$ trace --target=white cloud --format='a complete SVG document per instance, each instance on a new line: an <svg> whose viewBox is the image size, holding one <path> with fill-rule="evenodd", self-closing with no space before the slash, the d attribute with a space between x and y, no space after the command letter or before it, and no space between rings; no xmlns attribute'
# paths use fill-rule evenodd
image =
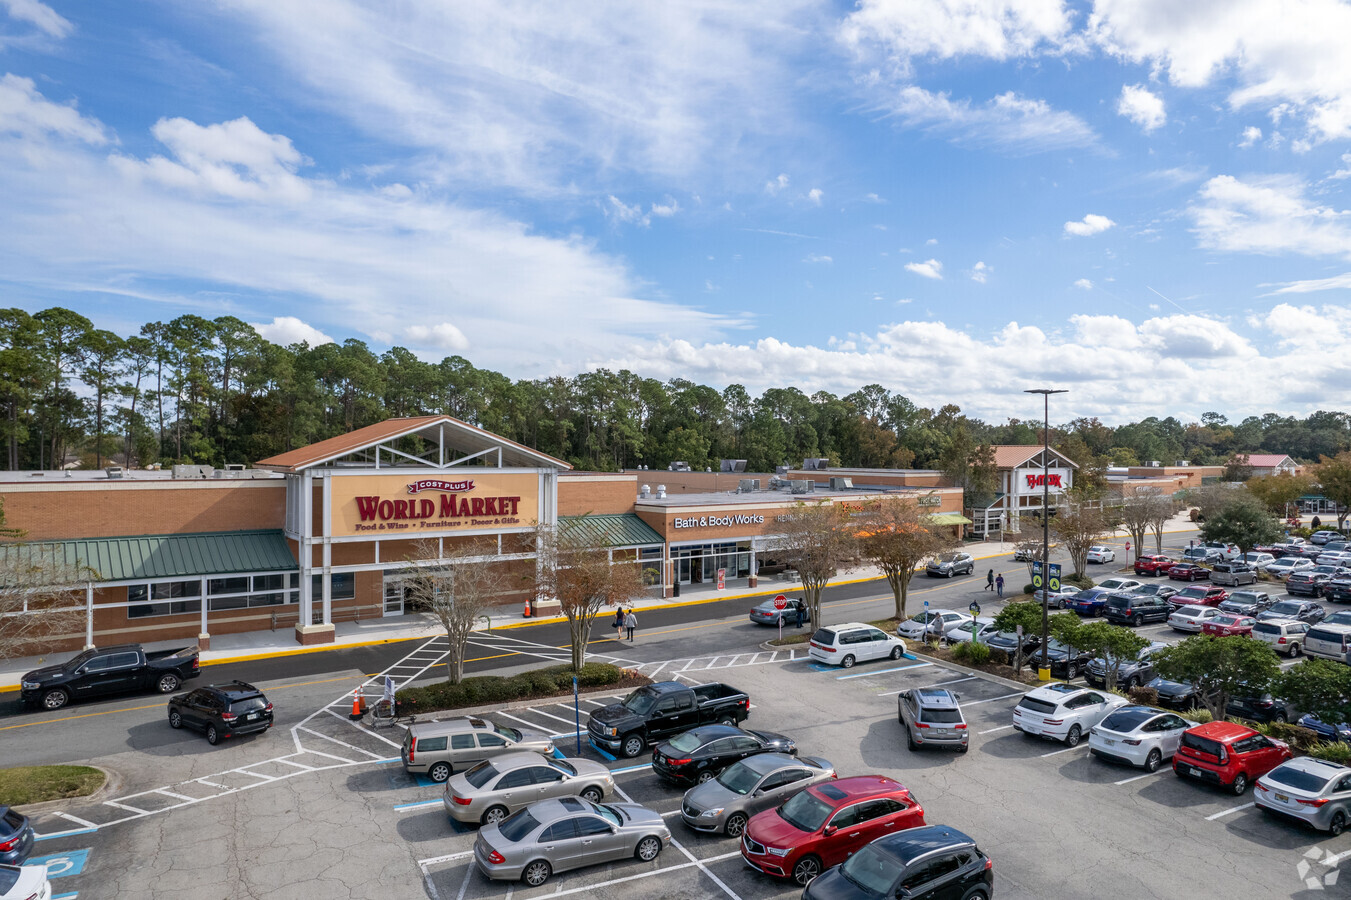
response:
<svg viewBox="0 0 1351 900"><path fill-rule="evenodd" d="M1123 86L1117 106L1117 112L1138 125L1146 132L1152 132L1166 123L1167 119L1164 101L1141 84Z"/></svg>
<svg viewBox="0 0 1351 900"><path fill-rule="evenodd" d="M925 243L926 246L933 246L938 244L939 242L937 238L928 238Z"/></svg>
<svg viewBox="0 0 1351 900"><path fill-rule="evenodd" d="M1345 167L1334 172L1329 178L1336 180L1351 178L1351 153L1344 153L1341 157L1341 162Z"/></svg>
<svg viewBox="0 0 1351 900"><path fill-rule="evenodd" d="M83 117L75 107L49 102L35 87L35 83L30 79L10 74L0 77L0 137L11 136L31 143L50 138L68 138L99 147L110 142L103 125L95 119Z"/></svg>
<svg viewBox="0 0 1351 900"><path fill-rule="evenodd" d="M883 204L887 202L886 200L873 191L865 195L865 200L872 203Z"/></svg>
<svg viewBox="0 0 1351 900"><path fill-rule="evenodd" d="M812 188L808 193L808 198L810 202L816 205L821 205L823 195L823 191L818 188Z"/></svg>
<svg viewBox="0 0 1351 900"><path fill-rule="evenodd" d="M414 324L404 329L403 335L417 347L430 348L440 351L461 352L469 348L469 341L457 326L447 322L443 322L432 325Z"/></svg>
<svg viewBox="0 0 1351 900"><path fill-rule="evenodd" d="M786 174L780 173L777 177L767 181L764 187L765 192L771 195L775 195L788 186L790 182L789 178Z"/></svg>
<svg viewBox="0 0 1351 900"><path fill-rule="evenodd" d="M942 263L935 259L930 259L924 262L915 262L906 264L905 269L914 273L930 279L941 280Z"/></svg>
<svg viewBox="0 0 1351 900"><path fill-rule="evenodd" d="M833 258L827 255L819 255L815 253L810 253L804 258L803 262L810 263L822 263L829 264L833 263Z"/></svg>
<svg viewBox="0 0 1351 900"><path fill-rule="evenodd" d="M999 60L1030 56L1042 49L1056 46L1068 36L1073 20L1061 0L862 0L840 26L840 39L866 62L883 61L907 74L913 57L945 59L970 56Z"/></svg>
<svg viewBox="0 0 1351 900"><path fill-rule="evenodd" d="M1113 227L1116 223L1105 216L1089 213L1081 221L1069 221L1064 224L1064 234L1082 237L1096 235Z"/></svg>
<svg viewBox="0 0 1351 900"><path fill-rule="evenodd" d="M250 323L260 336L269 341L283 346L304 341L312 347L328 343L336 343L331 337L294 316L277 316L267 323L260 322Z"/></svg>
<svg viewBox="0 0 1351 900"><path fill-rule="evenodd" d="M1262 129L1256 126L1249 126L1244 129L1239 145L1242 149L1250 147L1262 138Z"/></svg>
<svg viewBox="0 0 1351 900"><path fill-rule="evenodd" d="M986 282L993 269L982 261L978 261L969 273L972 280L982 284Z"/></svg>
<svg viewBox="0 0 1351 900"><path fill-rule="evenodd" d="M612 220L624 223L628 223L646 227L650 225L650 217L644 213L640 204L629 205L613 195L608 195L608 202L603 208L605 215Z"/></svg>
<svg viewBox="0 0 1351 900"><path fill-rule="evenodd" d="M1194 222L1194 230L1202 246L1229 252L1265 253L1297 253L1305 255L1351 258L1351 212L1313 205L1305 196L1305 184L1290 177L1271 177L1246 182L1225 174L1209 180L1200 191L1197 202L1188 210Z"/></svg>
<svg viewBox="0 0 1351 900"><path fill-rule="evenodd" d="M0 0L0 4L12 19L29 23L47 35L54 38L64 38L74 30L74 26L50 7L36 0Z"/></svg>
<svg viewBox="0 0 1351 900"><path fill-rule="evenodd" d="M651 215L664 218L673 216L680 212L681 208L678 201L671 199L669 203L661 204L652 203L650 209Z"/></svg>
<svg viewBox="0 0 1351 900"><path fill-rule="evenodd" d="M1099 143L1097 135L1084 121L1070 112L1054 109L1043 100L1023 98L1012 92L1002 94L981 105L975 105L969 100L953 101L948 93L933 93L913 84L894 90L889 89L877 100L879 109L898 120L905 127L918 128L962 144L990 146L1013 155L1018 155L1072 148L1095 148Z"/></svg>
<svg viewBox="0 0 1351 900"><path fill-rule="evenodd" d="M1088 27L1095 40L1109 52L1135 63L1150 63L1178 87L1201 88L1223 78L1235 83L1227 98L1232 109L1278 107L1285 115L1302 118L1310 142L1351 137L1351 56L1346 53L1345 36L1351 32L1351 6L1339 0L1289 0L1277 4L1266 0L1226 0L1180 3L1175 0L1096 0Z"/></svg>
<svg viewBox="0 0 1351 900"><path fill-rule="evenodd" d="M1308 293L1329 290L1351 289L1351 272L1320 279L1303 280L1285 283L1270 293L1277 294Z"/></svg>
<svg viewBox="0 0 1351 900"><path fill-rule="evenodd" d="M1086 278L1079 278L1074 283L1075 287L1085 290L1091 290L1093 287L1093 282Z"/></svg>

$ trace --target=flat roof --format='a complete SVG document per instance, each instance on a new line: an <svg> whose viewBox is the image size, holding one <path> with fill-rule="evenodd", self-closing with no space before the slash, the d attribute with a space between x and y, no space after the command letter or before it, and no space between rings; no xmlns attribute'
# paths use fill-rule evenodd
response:
<svg viewBox="0 0 1351 900"><path fill-rule="evenodd" d="M945 491L960 491L960 488L909 486L888 486L874 490L857 487L847 490L834 490L818 485L814 491L798 494L783 490L701 492L670 494L665 498L659 498L654 494L650 497L638 497L635 505L663 507L736 505L760 505L829 499L869 499L890 495L898 496L921 495Z"/></svg>
<svg viewBox="0 0 1351 900"><path fill-rule="evenodd" d="M161 470L139 469L124 469L120 477L110 477L104 469L53 470L39 471L34 470L6 471L0 472L0 483L11 484L63 484L96 482L115 483L138 481L198 483L224 481L280 480L285 476L280 473L259 469L233 470L216 470L212 475L174 478L172 470L166 468Z"/></svg>

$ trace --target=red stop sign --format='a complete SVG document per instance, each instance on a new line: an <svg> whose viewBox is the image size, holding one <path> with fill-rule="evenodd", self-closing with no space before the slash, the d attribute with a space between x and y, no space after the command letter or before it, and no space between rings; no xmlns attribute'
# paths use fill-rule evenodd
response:
<svg viewBox="0 0 1351 900"><path fill-rule="evenodd" d="M776 609L781 610L785 609L787 605L787 599L785 595L779 595L774 598L774 605Z"/></svg>

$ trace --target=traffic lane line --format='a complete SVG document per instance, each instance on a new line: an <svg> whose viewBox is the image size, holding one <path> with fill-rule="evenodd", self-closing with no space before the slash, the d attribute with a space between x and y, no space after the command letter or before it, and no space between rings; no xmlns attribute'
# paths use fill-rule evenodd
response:
<svg viewBox="0 0 1351 900"><path fill-rule="evenodd" d="M1205 821L1212 821L1255 806L1255 802L1249 802L1205 817Z"/></svg>
<svg viewBox="0 0 1351 900"><path fill-rule="evenodd" d="M0 730L9 730L68 721L132 711L137 711L164 707L164 702L153 704L102 711L37 721L5 726L0 726ZM305 686L342 681L364 676L340 676L332 678L293 684L280 685L268 688L268 692Z"/></svg>

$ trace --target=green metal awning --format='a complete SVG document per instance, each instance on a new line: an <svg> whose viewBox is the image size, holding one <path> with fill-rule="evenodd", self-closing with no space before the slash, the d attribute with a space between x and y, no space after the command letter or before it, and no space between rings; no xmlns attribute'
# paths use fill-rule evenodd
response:
<svg viewBox="0 0 1351 900"><path fill-rule="evenodd" d="M664 544L664 538L635 513L573 516L559 516L559 525L568 529L578 529L576 533L586 542L609 547L659 546Z"/></svg>
<svg viewBox="0 0 1351 900"><path fill-rule="evenodd" d="M949 512L947 513L938 513L930 516L931 521L940 525L960 525L973 524L970 519L958 513Z"/></svg>
<svg viewBox="0 0 1351 900"><path fill-rule="evenodd" d="M13 573L24 569L82 571L79 581L91 580L99 583L261 572L298 571L298 565L281 530L247 531L122 537L7 544L0 544L0 559L6 572Z"/></svg>

